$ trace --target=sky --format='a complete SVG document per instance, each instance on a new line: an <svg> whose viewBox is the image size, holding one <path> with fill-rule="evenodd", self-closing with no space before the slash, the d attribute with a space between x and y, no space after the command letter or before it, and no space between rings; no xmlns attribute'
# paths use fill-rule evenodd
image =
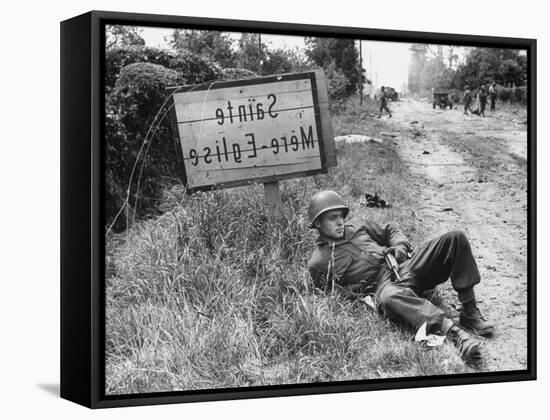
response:
<svg viewBox="0 0 550 420"><path fill-rule="evenodd" d="M168 43L164 40L165 37L169 37L173 31L173 29L159 28L143 27L140 36L145 40L146 45L154 47L167 48L169 47ZM270 35L262 34L262 40L272 43L275 47L282 48L293 48L297 47L304 48L304 38L295 36ZM229 33L233 39L240 39L241 33Z"/></svg>
<svg viewBox="0 0 550 420"><path fill-rule="evenodd" d="M366 70L367 78L370 78L377 88L382 85L392 87L398 91L401 91L403 84L407 84L408 74L408 67L410 62L411 54L409 50L410 43L388 42L380 42L368 41L362 40L362 46L363 66ZM164 38L170 36L173 30L164 28L143 28L141 35L148 46L163 48L169 48L168 44ZM263 34L262 37L263 42L271 43L275 48L304 48L304 37L290 36L268 35ZM236 39L240 37L240 33L232 33L232 37Z"/></svg>
<svg viewBox="0 0 550 420"><path fill-rule="evenodd" d="M408 68L411 60L410 43L363 41L362 42L362 65L366 72L367 76L377 88L381 86L390 86L401 92L403 84L407 85L408 77Z"/></svg>

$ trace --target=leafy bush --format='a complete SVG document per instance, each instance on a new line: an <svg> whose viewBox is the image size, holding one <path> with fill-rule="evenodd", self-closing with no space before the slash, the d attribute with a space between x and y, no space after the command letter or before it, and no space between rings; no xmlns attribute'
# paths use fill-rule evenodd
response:
<svg viewBox="0 0 550 420"><path fill-rule="evenodd" d="M222 80L237 80L249 78L253 78L259 76L253 71L241 68L225 68L221 70L219 77Z"/></svg>
<svg viewBox="0 0 550 420"><path fill-rule="evenodd" d="M331 111L342 107L350 95L349 90L349 80L343 73L336 68L334 62L332 62L324 68L327 82L327 87Z"/></svg>
<svg viewBox="0 0 550 420"><path fill-rule="evenodd" d="M177 177L177 164L175 146L166 114L166 107L161 109L167 97L166 88L183 83L181 75L177 72L159 65L147 63L135 63L122 68L119 76L106 102L106 144L105 165L106 183L105 187L106 217L109 225L120 208L124 208L128 217L131 206L136 214L140 215L148 211L159 197L163 185L166 181ZM126 226L125 218L119 218L115 227L120 230ZM128 197L130 202L124 205Z"/></svg>
<svg viewBox="0 0 550 420"><path fill-rule="evenodd" d="M497 88L497 100L502 102L519 103L517 104L527 105L527 86L520 86L522 87L501 88Z"/></svg>
<svg viewBox="0 0 550 420"><path fill-rule="evenodd" d="M257 76L254 72L242 69L221 69L218 65L185 50L176 52L147 47L133 46L108 50L106 54L106 220L109 225L122 207L127 217L120 217L114 226L116 230L125 229L128 217L141 216L151 212L156 203L163 188L177 180L181 172L180 164L176 157L179 152L175 147L166 109L160 109L167 97L166 87L197 84L211 80L232 80ZM151 128L149 142L141 152L146 136ZM134 174L131 185L128 184L134 168ZM129 201L127 204L128 186L130 189ZM157 112L158 118L152 127ZM133 168L138 157L137 167Z"/></svg>
<svg viewBox="0 0 550 420"><path fill-rule="evenodd" d="M186 50L175 51L141 46L128 46L130 47L114 48L106 51L105 64L105 80L107 92L110 92L120 74L122 68L130 64L139 63L149 63L161 65L176 71L184 84L195 84L218 79L222 69L215 63L196 54Z"/></svg>

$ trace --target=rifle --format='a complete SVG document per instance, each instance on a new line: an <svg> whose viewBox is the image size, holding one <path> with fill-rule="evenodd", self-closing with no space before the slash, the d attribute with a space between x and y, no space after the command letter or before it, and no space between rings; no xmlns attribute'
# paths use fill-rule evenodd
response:
<svg viewBox="0 0 550 420"><path fill-rule="evenodd" d="M385 249L387 250L384 250L384 258L386 263L388 267L393 273L398 281L401 282L401 279L398 270L398 264L393 254L393 250L389 249ZM395 281L392 276L392 282Z"/></svg>

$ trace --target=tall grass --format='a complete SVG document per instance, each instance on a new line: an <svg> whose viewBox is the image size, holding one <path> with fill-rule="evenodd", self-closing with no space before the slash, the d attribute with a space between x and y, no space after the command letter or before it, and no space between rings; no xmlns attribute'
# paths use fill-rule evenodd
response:
<svg viewBox="0 0 550 420"><path fill-rule="evenodd" d="M431 350L411 341L411 331L388 322L362 303L312 290L306 264L315 245L315 234L307 228L306 211L309 198L320 189L330 188L341 192L349 203L353 218L396 223L415 242L426 240L412 209L415 203L408 190L410 180L391 143L337 144L339 165L324 175L281 182L285 218L280 224L271 224L264 215L263 189L261 185L188 195L180 186L165 191L161 207L162 215L134 226L122 234L108 236L106 246L106 394L118 394L282 384L457 373L470 371L450 345ZM358 123L363 108L336 114L333 123L337 134L343 134L346 126L354 133L366 126ZM388 209L361 208L361 196L374 190L393 205Z"/></svg>

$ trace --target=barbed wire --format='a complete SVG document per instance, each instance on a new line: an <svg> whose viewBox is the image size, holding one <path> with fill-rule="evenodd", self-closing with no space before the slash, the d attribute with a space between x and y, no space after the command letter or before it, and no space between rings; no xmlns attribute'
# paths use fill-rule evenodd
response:
<svg viewBox="0 0 550 420"><path fill-rule="evenodd" d="M105 234L105 237L110 233L125 207L129 204L131 193L131 185L141 156L146 145L147 147L143 156L142 164L140 168L135 196L134 211L132 218L132 225L134 224L137 209L137 205L139 198L139 190L147 156L149 149L161 123L171 109L177 104L175 100L167 109L166 106L172 96L186 86L181 86L175 88L165 99L155 115L152 122L149 127L145 137L141 145L132 168L126 191L126 197L116 214ZM192 87L185 92L190 92L196 90L208 84L207 93L217 83L221 81L207 81ZM129 212L126 213L126 229L130 227L129 220ZM204 109L205 99L203 103L202 115L204 115Z"/></svg>

